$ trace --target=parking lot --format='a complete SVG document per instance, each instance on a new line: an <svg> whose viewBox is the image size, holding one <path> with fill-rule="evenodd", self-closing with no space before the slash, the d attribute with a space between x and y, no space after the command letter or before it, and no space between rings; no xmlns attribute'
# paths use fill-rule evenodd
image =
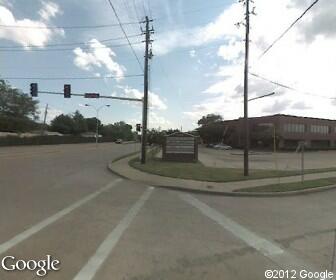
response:
<svg viewBox="0 0 336 280"><path fill-rule="evenodd" d="M255 152L251 151L249 159L251 169L265 169L288 170L301 170L301 153L296 153L295 151L289 152L279 152L275 153L271 152ZM206 166L224 168L242 168L243 164L243 150L219 150L211 148L199 147L199 160ZM305 169L316 169L336 167L336 151L310 151L304 153L304 163Z"/></svg>

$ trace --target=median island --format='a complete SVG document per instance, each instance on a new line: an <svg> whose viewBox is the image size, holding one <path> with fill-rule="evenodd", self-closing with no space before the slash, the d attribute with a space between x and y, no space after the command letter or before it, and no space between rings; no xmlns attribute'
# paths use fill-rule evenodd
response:
<svg viewBox="0 0 336 280"><path fill-rule="evenodd" d="M187 179L199 181L216 182L229 182L260 179L283 177L301 175L300 171L286 170L270 170L258 169L250 170L250 174L247 178L243 174L243 169L235 168L220 168L205 166L200 162L190 163L174 162L164 161L160 158L154 156L159 152L157 151L151 151L148 155L148 159L146 164L141 164L138 157L132 158L129 162L130 166L141 171L157 175L174 178L183 179ZM305 170L306 174L318 173L336 171L336 168L324 168L322 169L309 169Z"/></svg>

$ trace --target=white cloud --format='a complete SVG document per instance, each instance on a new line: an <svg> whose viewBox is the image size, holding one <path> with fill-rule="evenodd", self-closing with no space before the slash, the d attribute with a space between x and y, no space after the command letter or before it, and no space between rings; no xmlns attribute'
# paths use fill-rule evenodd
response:
<svg viewBox="0 0 336 280"><path fill-rule="evenodd" d="M168 120L168 119L161 115L156 112L149 112L148 121L148 128L151 129L159 129L163 130L168 129L175 128L171 121ZM134 118L127 121L127 123L130 123L134 128L136 125L137 124L142 123L141 115L139 114L137 118Z"/></svg>
<svg viewBox="0 0 336 280"><path fill-rule="evenodd" d="M268 113L274 114L281 113L282 113L286 110L287 110L291 102L289 102L291 101L286 99L281 101L276 100L271 106L268 106L263 109L263 112Z"/></svg>
<svg viewBox="0 0 336 280"><path fill-rule="evenodd" d="M195 50L191 50L189 53L190 57L195 57L196 55L196 51Z"/></svg>
<svg viewBox="0 0 336 280"><path fill-rule="evenodd" d="M312 10L312 14L308 14L259 61L258 57L262 52L294 19L298 17L307 6L306 0L299 6L291 5L293 0L279 0L275 1L259 0L257 6L257 17L251 18L250 72L254 72L272 80L284 83L295 88L300 91L290 91L249 75L249 97L255 97L275 91L276 95L251 102L249 106L249 116L257 116L282 112L289 114L328 118L334 118L334 108L330 99L318 97L320 96L335 97L336 87L332 82L335 74L334 67L330 62L336 60L336 37L336 26L332 24L321 24L334 18L326 11L331 11L335 4L326 4L320 3L318 9ZM243 52L244 42L239 30L234 31L224 29L223 37L229 40L218 49L218 56L226 59L222 65L218 67L212 76L217 76L217 81L204 90L205 98L202 102L194 105L191 110L184 113L194 121L208 113L221 113L226 120L243 116L243 71L244 67ZM222 14L234 15L237 8L235 3ZM303 94L305 91L314 95ZM234 23L233 16L229 22ZM219 20L215 19L214 25ZM323 15L328 18L323 19ZM312 18L316 19L315 23Z"/></svg>
<svg viewBox="0 0 336 280"><path fill-rule="evenodd" d="M39 14L41 18L45 21L49 21L52 18L61 13L59 6L59 5L53 2L47 1L41 1L42 5L42 7L39 11Z"/></svg>
<svg viewBox="0 0 336 280"><path fill-rule="evenodd" d="M167 109L167 105L165 103L160 97L160 96L152 92L149 92L149 104L150 108L158 110L165 110ZM122 87L124 86L120 86L120 87L124 92L124 96L126 97L142 99L143 97L143 93L138 90L139 89L132 88L128 86Z"/></svg>
<svg viewBox="0 0 336 280"><path fill-rule="evenodd" d="M43 17L41 20L21 19L16 19L12 12L4 6L0 6L0 24L3 25L14 26L18 26L15 28L0 28L0 38L1 38L13 41L23 46L33 45L43 47L53 36L58 35L64 36L64 30L60 29L45 29L46 25L43 21ZM26 26L31 28L22 28ZM57 12L52 15L56 16ZM51 1L47 3L52 3Z"/></svg>
<svg viewBox="0 0 336 280"><path fill-rule="evenodd" d="M167 119L165 117L161 116L155 112L150 112L149 115L149 128L156 128L167 129L172 128L173 124Z"/></svg>
<svg viewBox="0 0 336 280"><path fill-rule="evenodd" d="M238 30L234 24L239 21L240 21L243 16L243 12L240 4L236 3L232 4L231 8L225 10L212 22L206 25L188 29L182 30L176 30L162 33L156 36L155 45L155 53L158 55L163 55L172 51L177 48L181 48L205 45L214 41L222 39L230 39L233 37L240 36L242 30Z"/></svg>
<svg viewBox="0 0 336 280"><path fill-rule="evenodd" d="M222 57L223 59L228 61L232 61L239 58L243 53L244 50L242 42L235 39L231 39L228 43L229 44L223 45L221 46L218 51L218 56Z"/></svg>
<svg viewBox="0 0 336 280"><path fill-rule="evenodd" d="M13 3L9 1L11 0L0 0L0 5L2 5L6 6L10 8L13 8Z"/></svg>
<svg viewBox="0 0 336 280"><path fill-rule="evenodd" d="M105 45L101 43L96 39L92 39L89 43L89 51L83 51L79 46L73 51L75 55L74 64L81 69L89 71L93 70L94 66L99 68L104 67L113 75L118 77L117 80L121 80L124 75L125 69L122 65L118 64L115 60L116 55L111 48L106 47Z"/></svg>

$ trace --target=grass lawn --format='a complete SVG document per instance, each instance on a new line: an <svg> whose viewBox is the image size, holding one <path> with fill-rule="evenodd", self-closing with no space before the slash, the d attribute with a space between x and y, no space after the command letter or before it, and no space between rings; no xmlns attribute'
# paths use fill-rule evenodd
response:
<svg viewBox="0 0 336 280"><path fill-rule="evenodd" d="M188 163L166 162L160 159L149 156L146 165L141 165L138 158L130 160L129 164L133 167L142 171L158 175L169 177L214 182L225 182L266 178L299 175L300 171L255 170L250 170L250 177L243 177L243 169L231 168L221 168L207 167L200 163ZM335 167L326 169L320 169L306 170L306 174L311 173L334 171L336 171Z"/></svg>
<svg viewBox="0 0 336 280"><path fill-rule="evenodd" d="M322 187L336 184L336 178L322 178L324 179L309 180L302 183L300 182L289 183L285 183L270 185L262 186L251 188L245 188L237 190L239 192L284 192L300 190L314 188Z"/></svg>

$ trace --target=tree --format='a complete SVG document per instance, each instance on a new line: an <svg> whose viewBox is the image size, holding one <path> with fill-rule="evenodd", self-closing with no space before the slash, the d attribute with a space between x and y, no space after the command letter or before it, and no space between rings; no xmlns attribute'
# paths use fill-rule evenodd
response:
<svg viewBox="0 0 336 280"><path fill-rule="evenodd" d="M220 115L213 114L209 114L205 116L204 116L198 121L198 125L202 126L205 125L216 123L223 121L223 117Z"/></svg>
<svg viewBox="0 0 336 280"><path fill-rule="evenodd" d="M51 130L54 131L64 134L72 134L77 135L81 133L86 132L88 131L87 126L86 120L83 116L79 111L76 111L75 113L71 115L71 114L66 115L62 114L54 118L51 122Z"/></svg>
<svg viewBox="0 0 336 280"><path fill-rule="evenodd" d="M103 126L102 130L101 132L103 136L111 137L115 139L122 139L128 141L135 139L132 131L132 126L122 121L116 123Z"/></svg>
<svg viewBox="0 0 336 280"><path fill-rule="evenodd" d="M76 135L83 133L88 131L88 127L85 119L81 113L77 110L73 115L72 117L73 121L73 131L72 133Z"/></svg>
<svg viewBox="0 0 336 280"><path fill-rule="evenodd" d="M85 119L87 124L88 131L93 132L97 131L96 130L97 118L95 117L91 117L93 118L87 118ZM103 126L101 123L101 122L98 118L98 122L99 130L100 132Z"/></svg>
<svg viewBox="0 0 336 280"><path fill-rule="evenodd" d="M0 79L0 131L11 131L9 132L27 131L35 128L37 125L35 121L38 119L38 102L34 100L29 96L24 93L18 89L14 88L9 84L5 81Z"/></svg>
<svg viewBox="0 0 336 280"><path fill-rule="evenodd" d="M57 132L64 134L73 134L74 122L71 116L70 115L66 115L62 114L57 116L51 121L51 130Z"/></svg>
<svg viewBox="0 0 336 280"><path fill-rule="evenodd" d="M198 121L198 125L201 125L198 129L199 134L205 143L215 143L223 141L224 127L223 120L222 116L214 114L209 114L205 116L204 116Z"/></svg>

